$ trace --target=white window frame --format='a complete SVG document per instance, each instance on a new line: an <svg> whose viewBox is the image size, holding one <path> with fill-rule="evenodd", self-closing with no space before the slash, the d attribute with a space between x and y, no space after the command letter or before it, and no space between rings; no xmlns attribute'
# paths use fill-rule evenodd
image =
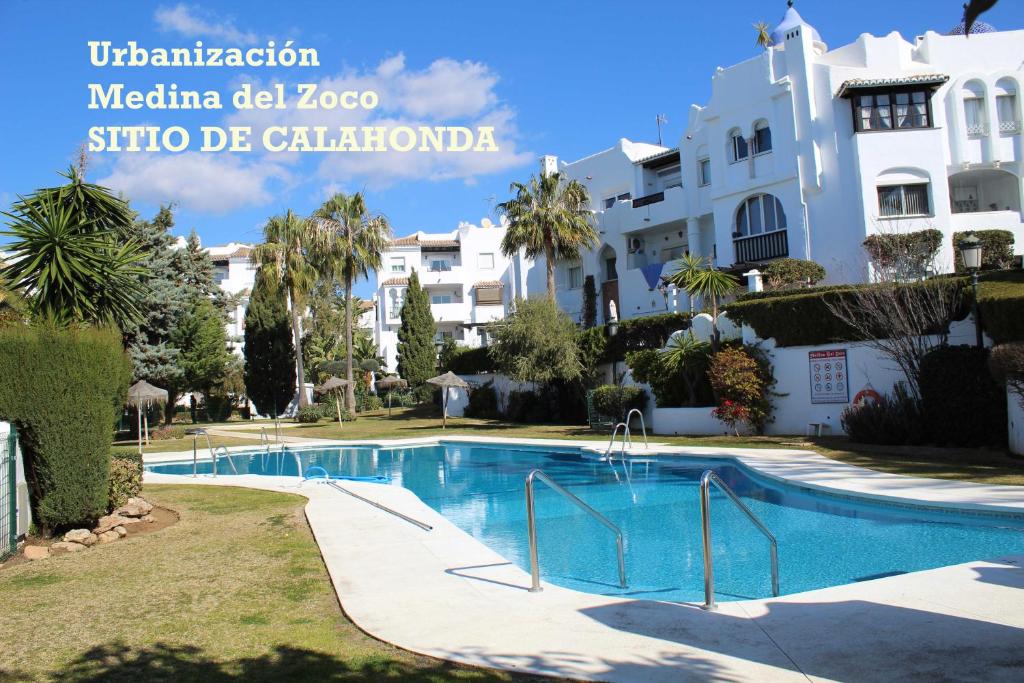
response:
<svg viewBox="0 0 1024 683"><path fill-rule="evenodd" d="M710 157L702 157L697 160L697 165L698 187L705 187L711 185L711 162Z"/></svg>
<svg viewBox="0 0 1024 683"><path fill-rule="evenodd" d="M887 183L877 185L876 190L878 197L878 203L879 217L882 219L900 219L905 218L928 217L933 215L932 199L929 186L931 182L905 182L903 183ZM907 208L906 187L924 187L925 199L927 203L926 212L922 213L907 213ZM899 188L901 213L885 213L885 209L883 205L881 191L890 188Z"/></svg>
<svg viewBox="0 0 1024 683"><path fill-rule="evenodd" d="M478 269L483 270L493 270L495 267L495 254L491 252L478 253Z"/></svg>
<svg viewBox="0 0 1024 683"><path fill-rule="evenodd" d="M406 269L406 261L405 257L391 257L390 262L390 272L395 273L404 273Z"/></svg>
<svg viewBox="0 0 1024 683"><path fill-rule="evenodd" d="M582 288L584 279L582 264L580 264L566 266L566 284L568 289L572 290ZM574 273L577 274L578 277L574 277Z"/></svg>
<svg viewBox="0 0 1024 683"><path fill-rule="evenodd" d="M750 144L743 136L742 131L734 130L730 135L730 163L738 163L749 158L750 154ZM740 157L740 144L742 141L743 155Z"/></svg>
<svg viewBox="0 0 1024 683"><path fill-rule="evenodd" d="M753 156L758 156L771 153L773 148L773 143L770 125L765 121L760 121L755 125L754 134L749 144L750 150ZM768 145L768 149L762 149L758 140L758 133L761 131L767 131Z"/></svg>

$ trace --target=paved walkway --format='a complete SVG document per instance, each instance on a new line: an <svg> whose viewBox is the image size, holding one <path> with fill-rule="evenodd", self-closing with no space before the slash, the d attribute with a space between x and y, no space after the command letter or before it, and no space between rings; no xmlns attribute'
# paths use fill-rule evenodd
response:
<svg viewBox="0 0 1024 683"><path fill-rule="evenodd" d="M528 575L462 531L403 488L348 481L343 486L434 526L429 533L320 483L297 483L294 478L247 476L187 479L201 484L240 485L295 492L308 497L306 514L345 612L357 625L375 636L405 649L464 663L582 679L624 681L752 680L765 681L1020 680L1024 664L1024 557L970 563L771 599L724 603L713 614L690 605L621 599L578 592L546 584L543 593L530 594ZM697 455L732 455L770 476L787 477L806 485L872 496L888 496L981 508L1024 509L1024 487L994 487L885 475L838 463L805 452L662 448L657 451ZM182 482L183 476L146 474L146 482Z"/></svg>

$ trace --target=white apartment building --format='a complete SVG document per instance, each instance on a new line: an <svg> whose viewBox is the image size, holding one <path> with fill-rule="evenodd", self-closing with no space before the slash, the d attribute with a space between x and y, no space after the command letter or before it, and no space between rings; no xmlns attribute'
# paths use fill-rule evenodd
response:
<svg viewBox="0 0 1024 683"><path fill-rule="evenodd" d="M1021 88L1024 84L1024 30L998 31L981 21L966 38L961 25L946 33L929 31L909 41L896 32L880 37L863 34L855 42L830 50L816 30L791 6L772 34L775 45L745 62L714 72L710 101L690 108L686 130L673 148L621 140L612 148L568 164L545 156L542 169L562 172L586 185L593 200L602 244L575 263L558 263L559 302L571 315L579 316L584 276L593 275L605 313L613 299L623 319L689 305L658 289L659 278L674 271L671 261L687 251L709 257L720 267L745 271L784 256L816 261L827 269L829 283L869 280L872 270L861 244L868 235L936 228L945 234L937 265L942 270L952 270L952 234L969 229L1008 229L1016 235L1015 253L1024 250ZM530 291L543 291L543 267L529 275Z"/></svg>
<svg viewBox="0 0 1024 683"><path fill-rule="evenodd" d="M245 315L254 284L257 268L250 263L250 255L253 248L251 244L237 243L232 242L225 245L209 247L203 250L210 256L214 266L214 280L225 293L235 298L235 307L230 313L226 328L229 348L241 357L244 346L244 323Z"/></svg>
<svg viewBox="0 0 1024 683"><path fill-rule="evenodd" d="M376 307L374 338L390 372L397 371L397 333L400 326L400 313L411 274L415 270L422 286L428 293L437 330L435 341L440 345L446 337L462 345L474 348L488 344L486 324L506 317L514 298L526 295L525 283L528 264L520 254L510 259L504 256L500 246L507 228L484 218L479 226L463 222L453 232L434 234L421 232L392 240L382 257L382 269L376 273L377 290L374 296Z"/></svg>

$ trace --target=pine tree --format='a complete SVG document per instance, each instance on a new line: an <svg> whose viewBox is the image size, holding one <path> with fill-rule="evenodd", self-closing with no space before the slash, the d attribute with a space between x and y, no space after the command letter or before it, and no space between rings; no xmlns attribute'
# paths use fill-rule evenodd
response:
<svg viewBox="0 0 1024 683"><path fill-rule="evenodd" d="M179 261L178 267L180 271L182 280L181 284L188 292L191 297L205 296L209 297L220 293L214 279L214 266L209 254L202 250L201 243L196 231L192 229L186 241L186 248L178 251Z"/></svg>
<svg viewBox="0 0 1024 683"><path fill-rule="evenodd" d="M227 341L223 318L209 298L200 298L194 301L191 308L175 331L172 342L179 349L178 364L183 374L183 386L186 390L200 392L208 398L211 391L224 377L230 358L230 353L227 349Z"/></svg>
<svg viewBox="0 0 1024 683"><path fill-rule="evenodd" d="M244 376L246 392L260 414L276 416L285 409L294 394L296 382L295 353L285 291L281 288L273 288L263 283L258 273L245 318L245 363Z"/></svg>
<svg viewBox="0 0 1024 683"><path fill-rule="evenodd" d="M406 379L422 401L426 399L431 391L425 380L433 376L436 369L436 352L434 342L435 326L427 293L420 285L417 273L413 269L401 311L401 323L398 333L398 368L400 376Z"/></svg>
<svg viewBox="0 0 1024 683"><path fill-rule="evenodd" d="M151 293L139 303L142 318L137 322L126 326L123 332L125 343L133 362L133 382L142 379L169 391L169 396L165 416L168 424L172 418L183 375L177 364L178 350L171 343L171 337L189 307L188 292L181 285L181 275L178 265L183 262L175 248L175 239L170 232L174 225L171 206L162 206L155 217L150 221L135 219L131 237L138 242L147 255L143 263L148 273L141 280Z"/></svg>

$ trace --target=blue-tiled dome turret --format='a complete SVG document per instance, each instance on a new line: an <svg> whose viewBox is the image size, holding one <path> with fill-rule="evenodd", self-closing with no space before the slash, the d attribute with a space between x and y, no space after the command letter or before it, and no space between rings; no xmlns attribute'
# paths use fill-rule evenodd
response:
<svg viewBox="0 0 1024 683"><path fill-rule="evenodd" d="M994 33L999 31L994 26L986 22L979 20L975 20L971 27L970 34ZM960 23L949 31L947 35L952 36L963 35L966 33L965 28L965 22L961 21Z"/></svg>
<svg viewBox="0 0 1024 683"><path fill-rule="evenodd" d="M790 0L785 14L781 21L770 34L773 44L777 45L781 44L785 41L786 33L802 24L811 30L812 38L814 42L822 43L821 37L816 29L803 20L801 16L793 6L792 0Z"/></svg>

